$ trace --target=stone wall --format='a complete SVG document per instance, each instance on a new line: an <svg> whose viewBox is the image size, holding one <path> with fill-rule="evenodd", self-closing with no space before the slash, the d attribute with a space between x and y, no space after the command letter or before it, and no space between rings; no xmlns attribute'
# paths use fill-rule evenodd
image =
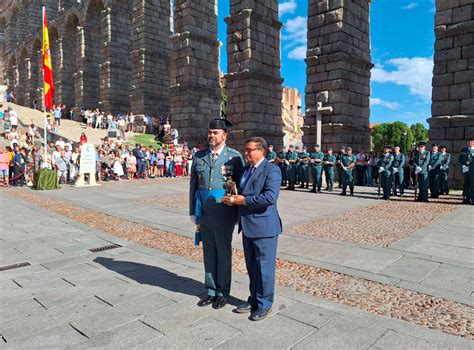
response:
<svg viewBox="0 0 474 350"><path fill-rule="evenodd" d="M337 149L344 145L350 145L357 150L361 148L369 149L370 136L369 125L370 69L372 68L370 50L369 13L371 4L366 0L309 0L308 17L307 82L306 93L306 111L305 122L308 127L305 131L304 142L312 145L316 140L316 113L318 101L333 108L333 114L322 116L322 144L323 149L330 147Z"/></svg>
<svg viewBox="0 0 474 350"><path fill-rule="evenodd" d="M436 40L435 46L434 67L432 102L432 116L428 121L430 125L429 135L430 143L445 144L452 155L453 169L450 174L451 183L460 184L462 177L460 167L456 166L460 150L466 146L466 140L474 138L474 5L472 0L436 0L435 32Z"/></svg>
<svg viewBox="0 0 474 350"><path fill-rule="evenodd" d="M227 83L228 101L227 117L235 126L235 132L232 136L232 144L239 149L243 149L246 139L253 136L260 136L265 138L269 144L281 145L283 141L283 129L281 103L282 99L282 85L283 80L280 76L281 61L280 56L280 32L282 25L278 18L278 0L231 0L231 16L226 18L227 32L228 72L226 76Z"/></svg>
<svg viewBox="0 0 474 350"><path fill-rule="evenodd" d="M217 0L174 0L174 34L171 38L173 47L171 65L171 111L172 125L177 128L187 141L193 143L206 140L208 120L219 117L220 105L219 64L219 50L220 44L217 38Z"/></svg>

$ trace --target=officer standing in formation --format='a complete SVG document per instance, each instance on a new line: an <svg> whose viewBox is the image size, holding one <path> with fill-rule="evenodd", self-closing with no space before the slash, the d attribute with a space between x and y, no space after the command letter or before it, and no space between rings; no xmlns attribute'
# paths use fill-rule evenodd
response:
<svg viewBox="0 0 474 350"><path fill-rule="evenodd" d="M341 164L342 158L345 155L346 151L345 146L341 146L340 152L338 153L336 158L337 160L338 178L339 179L338 188L342 188L343 169L342 168Z"/></svg>
<svg viewBox="0 0 474 350"><path fill-rule="evenodd" d="M426 142L419 142L418 145L418 150L415 154L413 162L413 166L415 170L415 174L417 175L418 192L418 196L415 201L428 202L428 186L429 188L428 168L430 161L430 152L425 149L426 145Z"/></svg>
<svg viewBox="0 0 474 350"><path fill-rule="evenodd" d="M438 144L432 145L432 149L430 157L430 161L428 166L429 174L429 182L430 194L431 192L430 198L439 198L440 192L440 174L441 170L442 156L440 152L438 152Z"/></svg>
<svg viewBox="0 0 474 350"><path fill-rule="evenodd" d="M444 144L440 146L442 161L441 160L440 173L440 193L443 195L448 195L449 193L448 180L449 171L449 167L451 159L451 154L447 152L447 148Z"/></svg>
<svg viewBox="0 0 474 350"><path fill-rule="evenodd" d="M227 176L231 176L234 183L239 185L244 166L241 154L236 150L226 146L227 130L233 125L225 119L216 119L209 122L208 137L209 147L196 153L192 165L190 177L190 217L192 222L198 225L203 245L205 276L205 286L208 294L198 302L198 306L203 307L212 304L213 308L219 309L225 306L230 292L231 281L232 249L231 245L233 232L238 216L237 207L224 205L220 200L225 194ZM196 238L197 244L199 244L199 238Z"/></svg>
<svg viewBox="0 0 474 350"><path fill-rule="evenodd" d="M460 163L464 181L463 188L463 203L468 204L474 205L474 139L470 139L467 143L467 147L462 149L461 153L459 157L459 163Z"/></svg>
<svg viewBox="0 0 474 350"><path fill-rule="evenodd" d="M393 158L394 156L392 167L393 172L394 190L394 196L397 196L397 188L401 197L404 193L404 168L406 159L404 154L400 152L400 147L395 145L394 149L394 153Z"/></svg>
<svg viewBox="0 0 474 350"><path fill-rule="evenodd" d="M342 178L342 191L340 195L345 196L347 195L346 191L348 185L350 190L350 195L353 196L354 192L354 185L353 170L356 164L356 157L352 153L352 147L345 147L345 153L341 157L339 164L341 168Z"/></svg>
<svg viewBox="0 0 474 350"><path fill-rule="evenodd" d="M287 189L291 190L295 190L296 178L297 169L298 153L294 150L293 145L290 145L287 153L286 154L285 158L287 166L287 172L289 181L289 185Z"/></svg>
<svg viewBox="0 0 474 350"><path fill-rule="evenodd" d="M287 172L286 155L287 151L285 146L282 146L277 154L277 160L282 176L282 181L281 186L286 188L287 184L288 178Z"/></svg>
<svg viewBox="0 0 474 350"><path fill-rule="evenodd" d="M381 184L383 191L383 195L382 199L386 200L390 199L392 183L392 168L394 157L390 152L390 146L385 146L382 157L380 158L378 163L379 169L379 173Z"/></svg>
<svg viewBox="0 0 474 350"><path fill-rule="evenodd" d="M331 192L333 191L334 183L334 168L336 164L336 156L333 155L333 150L332 148L328 148L327 154L324 156L323 161L323 167L325 175L326 185L326 190Z"/></svg>
<svg viewBox="0 0 474 350"><path fill-rule="evenodd" d="M299 170L300 188L304 188L308 189L309 187L309 161L310 155L307 151L307 147L303 145L302 150L303 151L299 153L299 163L298 161Z"/></svg>
<svg viewBox="0 0 474 350"><path fill-rule="evenodd" d="M266 156L265 156L269 163L275 163L277 158L277 155L275 151L274 150L274 146L269 144L268 149Z"/></svg>
<svg viewBox="0 0 474 350"><path fill-rule="evenodd" d="M324 153L320 151L320 146L321 145L317 144L314 146L314 150L311 154L311 164L312 176L313 186L311 192L317 192L321 193L322 179L323 163L324 157Z"/></svg>

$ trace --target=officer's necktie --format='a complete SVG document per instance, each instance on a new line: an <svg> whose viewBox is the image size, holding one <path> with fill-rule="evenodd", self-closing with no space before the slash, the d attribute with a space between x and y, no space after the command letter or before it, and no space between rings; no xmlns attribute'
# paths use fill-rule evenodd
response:
<svg viewBox="0 0 474 350"><path fill-rule="evenodd" d="M217 152L213 152L215 153L212 153L212 162L215 163L218 157L219 156Z"/></svg>

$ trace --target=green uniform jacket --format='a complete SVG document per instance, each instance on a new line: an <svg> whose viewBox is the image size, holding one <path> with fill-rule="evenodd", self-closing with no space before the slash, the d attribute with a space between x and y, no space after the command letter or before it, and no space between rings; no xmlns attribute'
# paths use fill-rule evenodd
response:
<svg viewBox="0 0 474 350"><path fill-rule="evenodd" d="M431 153L430 158L429 165L429 169L432 170L439 170L442 162L442 156L441 152L437 152L435 153Z"/></svg>
<svg viewBox="0 0 474 350"><path fill-rule="evenodd" d="M425 150L421 152L417 151L414 156L413 165L414 167L418 167L418 166L422 169L420 173L423 174L427 174L428 172L428 167L430 160L430 152Z"/></svg>
<svg viewBox="0 0 474 350"><path fill-rule="evenodd" d="M449 153L440 153L442 154L441 169L444 171L448 170L449 168L450 163L451 159L451 154Z"/></svg>
<svg viewBox="0 0 474 350"><path fill-rule="evenodd" d="M312 162L311 165L313 167L322 167L324 158L324 153L321 151L317 151L319 152L312 152L311 155L311 160L321 160L321 162Z"/></svg>
<svg viewBox="0 0 474 350"><path fill-rule="evenodd" d="M464 150L463 148L459 157L459 162L461 166L466 165L464 166L468 166L470 171L474 171L474 149L464 148Z"/></svg>
<svg viewBox="0 0 474 350"><path fill-rule="evenodd" d="M233 180L239 187L244 165L243 160L239 152L226 145L213 165L211 158L211 152L209 148L196 152L192 165L190 177L189 215L195 215L195 205L196 191L203 190L221 190L225 189L226 179L221 173L225 171L231 171ZM229 207L224 204L214 202L212 206L219 210L218 216L216 212L210 213L205 210L210 208L207 203L203 203L203 217L210 214L215 217L217 226L220 222L224 222L229 218L236 219L237 207ZM224 217L220 217L221 211Z"/></svg>
<svg viewBox="0 0 474 350"><path fill-rule="evenodd" d="M335 163L336 165L336 160L337 160L335 155L333 154L326 154L323 159L324 167L324 169L327 169L334 168ZM334 164L328 164L325 162L331 162Z"/></svg>
<svg viewBox="0 0 474 350"><path fill-rule="evenodd" d="M344 154L341 158L342 165L345 167L349 167L352 163L356 164L356 159L355 155L351 154L352 155ZM347 173L352 173L353 167L351 168L346 170Z"/></svg>
<svg viewBox="0 0 474 350"><path fill-rule="evenodd" d="M287 153L286 151L285 159L289 161L295 161L299 159L298 152L294 151L288 151ZM295 165L295 163L290 163L290 167L292 165Z"/></svg>
<svg viewBox="0 0 474 350"><path fill-rule="evenodd" d="M392 167L397 169L399 173L400 172L403 171L405 163L405 156L403 153L393 154L393 160Z"/></svg>
<svg viewBox="0 0 474 350"><path fill-rule="evenodd" d="M307 152L299 152L298 156L300 160L300 164L303 165L307 165L308 163L307 157L308 159L310 156L311 155Z"/></svg>
<svg viewBox="0 0 474 350"><path fill-rule="evenodd" d="M392 167L394 159L393 155L389 153L387 154L383 154L381 157L378 162L378 166L384 168L383 174L387 176L390 176L392 172Z"/></svg>
<svg viewBox="0 0 474 350"><path fill-rule="evenodd" d="M266 157L266 158L269 162L274 163L275 159L276 161L277 155L275 151L271 151L273 152L267 152Z"/></svg>

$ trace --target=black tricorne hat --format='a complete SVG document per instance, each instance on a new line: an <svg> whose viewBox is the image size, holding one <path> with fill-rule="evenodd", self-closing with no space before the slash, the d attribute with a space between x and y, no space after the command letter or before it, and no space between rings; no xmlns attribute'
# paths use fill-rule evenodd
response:
<svg viewBox="0 0 474 350"><path fill-rule="evenodd" d="M208 128L211 129L220 129L227 130L227 129L232 127L234 125L227 120L228 119L217 118L210 121L209 124Z"/></svg>

